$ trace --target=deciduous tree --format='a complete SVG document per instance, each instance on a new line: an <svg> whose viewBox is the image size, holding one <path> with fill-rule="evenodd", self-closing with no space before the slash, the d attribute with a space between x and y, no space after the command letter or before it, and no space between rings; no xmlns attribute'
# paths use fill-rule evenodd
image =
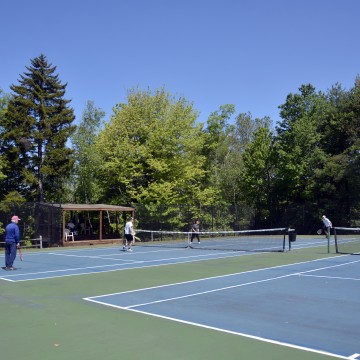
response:
<svg viewBox="0 0 360 360"><path fill-rule="evenodd" d="M77 203L96 203L100 197L101 191L97 182L98 176L97 176L101 161L100 156L95 145L100 128L101 121L105 115L103 111L95 106L93 101L88 101L82 116L82 120L75 133L71 139L73 147L75 151L75 164L74 175L75 197Z"/></svg>
<svg viewBox="0 0 360 360"><path fill-rule="evenodd" d="M197 114L191 103L182 97L176 99L163 89L142 91L138 89L133 89L128 92L127 103L118 104L115 109L110 121L100 133L97 145L102 158L100 173L106 200L126 204L137 202L144 204L184 204L197 199L206 199L206 191L201 187L204 174L204 158L201 154L203 143L202 126L196 122Z"/></svg>

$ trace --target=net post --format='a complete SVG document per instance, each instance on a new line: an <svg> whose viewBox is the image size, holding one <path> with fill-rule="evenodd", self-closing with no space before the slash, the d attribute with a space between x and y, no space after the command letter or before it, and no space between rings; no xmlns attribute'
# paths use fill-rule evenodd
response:
<svg viewBox="0 0 360 360"><path fill-rule="evenodd" d="M336 228L334 228L334 232L335 244L335 250L337 254L338 252L338 244L337 239Z"/></svg>
<svg viewBox="0 0 360 360"><path fill-rule="evenodd" d="M330 252L330 241L331 231L329 227L329 236L327 238L327 243L328 255Z"/></svg>
<svg viewBox="0 0 360 360"><path fill-rule="evenodd" d="M296 234L295 229L288 227L290 228L286 228L285 231L287 231L288 237L288 244L289 242L288 246L290 252L291 250L291 243L295 241L296 241Z"/></svg>
<svg viewBox="0 0 360 360"><path fill-rule="evenodd" d="M43 248L42 235L39 236L40 244L40 249L42 249Z"/></svg>
<svg viewBox="0 0 360 360"><path fill-rule="evenodd" d="M290 236L290 232L293 230L290 228L288 228L288 247L290 252L291 250L291 242L290 239L291 241Z"/></svg>

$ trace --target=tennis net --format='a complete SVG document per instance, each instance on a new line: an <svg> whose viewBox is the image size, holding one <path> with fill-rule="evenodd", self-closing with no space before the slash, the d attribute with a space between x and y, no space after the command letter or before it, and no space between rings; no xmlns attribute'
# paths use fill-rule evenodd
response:
<svg viewBox="0 0 360 360"><path fill-rule="evenodd" d="M290 250L290 233L294 231L293 229L283 228L275 229L250 230L242 231L231 231L201 232L198 233L200 241L199 243L196 236L191 242L192 232L161 231L145 230L137 230L136 236L142 241L137 243L138 246L149 246L168 247L213 250L247 251L270 252L282 252Z"/></svg>
<svg viewBox="0 0 360 360"><path fill-rule="evenodd" d="M360 228L352 228L338 227L334 227L335 245L337 253L350 254L360 254Z"/></svg>

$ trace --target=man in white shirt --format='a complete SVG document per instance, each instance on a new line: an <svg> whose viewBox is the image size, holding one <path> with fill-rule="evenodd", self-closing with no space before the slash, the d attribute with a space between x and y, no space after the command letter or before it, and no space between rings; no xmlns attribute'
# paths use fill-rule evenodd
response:
<svg viewBox="0 0 360 360"><path fill-rule="evenodd" d="M326 237L329 241L330 239L330 229L332 228L332 224L330 220L325 216L327 215L323 215L322 218L322 220L324 225Z"/></svg>
<svg viewBox="0 0 360 360"><path fill-rule="evenodd" d="M124 237L123 251L132 251L131 247L134 241L134 237L135 233L133 224L134 220L132 217L126 222L124 230L125 239Z"/></svg>

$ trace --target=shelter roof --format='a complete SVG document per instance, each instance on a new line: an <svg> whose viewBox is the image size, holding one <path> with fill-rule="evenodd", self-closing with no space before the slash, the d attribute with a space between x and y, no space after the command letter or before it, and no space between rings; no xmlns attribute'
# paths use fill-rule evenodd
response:
<svg viewBox="0 0 360 360"><path fill-rule="evenodd" d="M84 211L121 211L123 212L128 211L126 212L134 211L134 208L130 207L113 205L103 204L79 204L65 203L61 204L51 203L42 203L42 205L51 206L63 209L63 210Z"/></svg>

